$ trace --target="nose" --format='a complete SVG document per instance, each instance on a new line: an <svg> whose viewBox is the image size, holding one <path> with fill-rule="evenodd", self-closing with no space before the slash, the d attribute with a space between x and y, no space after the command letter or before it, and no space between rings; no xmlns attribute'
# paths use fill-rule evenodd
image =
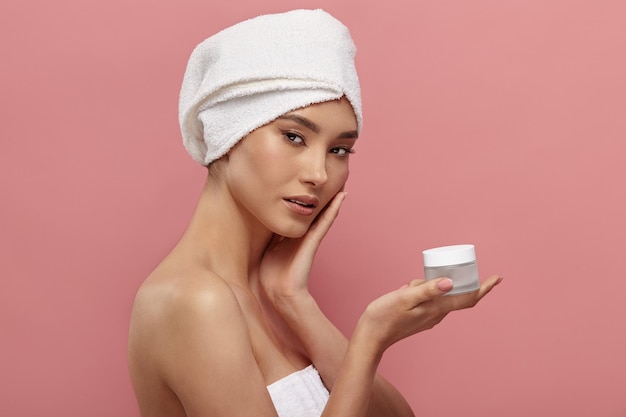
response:
<svg viewBox="0 0 626 417"><path fill-rule="evenodd" d="M328 176L326 162L327 164L327 155L325 151L323 152L311 152L306 155L303 155L304 159L301 174L301 182L308 184L314 187L318 187L326 183Z"/></svg>

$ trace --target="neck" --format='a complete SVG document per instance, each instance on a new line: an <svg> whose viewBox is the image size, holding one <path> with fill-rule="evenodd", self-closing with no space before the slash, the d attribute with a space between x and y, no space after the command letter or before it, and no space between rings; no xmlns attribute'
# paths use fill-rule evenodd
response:
<svg viewBox="0 0 626 417"><path fill-rule="evenodd" d="M272 236L271 232L251 217L245 209L237 205L227 188L220 182L209 176L192 217L176 249L192 259L195 263L199 264L217 274L227 281L240 286L249 287L251 279L255 279L256 275L252 272L257 270L265 249Z"/></svg>

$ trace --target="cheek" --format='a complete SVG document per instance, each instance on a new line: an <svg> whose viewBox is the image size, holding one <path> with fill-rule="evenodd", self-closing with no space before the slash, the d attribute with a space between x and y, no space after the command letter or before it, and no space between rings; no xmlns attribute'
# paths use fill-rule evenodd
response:
<svg viewBox="0 0 626 417"><path fill-rule="evenodd" d="M347 182L350 173L349 169L350 168L346 169L345 177L344 182L344 183Z"/></svg>
<svg viewBox="0 0 626 417"><path fill-rule="evenodd" d="M331 188L336 189L336 191L342 190L349 176L349 170L348 163L340 161L329 168L329 179L332 183Z"/></svg>
<svg viewBox="0 0 626 417"><path fill-rule="evenodd" d="M258 159L261 165L267 169L277 165L278 164L282 165L289 164L292 159L291 154L290 156L288 145L283 144L278 141L272 141L266 146L262 149L262 153L263 157Z"/></svg>
<svg viewBox="0 0 626 417"><path fill-rule="evenodd" d="M255 159L255 167L257 175L261 176L271 182L280 184L291 181L298 176L298 171L300 166L297 156L289 146L274 140L270 145L263 148L261 158L258 153Z"/></svg>
<svg viewBox="0 0 626 417"><path fill-rule="evenodd" d="M284 147L279 141L261 136L248 138L237 151L233 158L237 158L235 162L240 169L240 173L244 173L248 180L261 180L275 177L282 172L284 172L289 159L285 153Z"/></svg>

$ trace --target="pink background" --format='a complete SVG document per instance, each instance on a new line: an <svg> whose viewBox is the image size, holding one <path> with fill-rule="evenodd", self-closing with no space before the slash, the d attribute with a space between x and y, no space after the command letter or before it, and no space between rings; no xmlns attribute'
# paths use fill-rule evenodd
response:
<svg viewBox="0 0 626 417"><path fill-rule="evenodd" d="M439 327L395 345L385 357L380 371L396 383L420 416L582 416L626 417L626 334L625 330L626 170L626 7L624 1L528 0L384 1L166 1L3 0L0 6L0 274L0 416L139 416L126 370L125 349L129 313L136 288L182 232L206 175L181 147L177 121L177 95L188 55L195 44L219 29L252 15L298 7L323 7L345 22L357 41L366 123L353 160L348 199L317 260L312 287L329 316L348 334L368 301L422 274L422 249L447 244L476 243L481 274L501 273L506 281L475 309L451 315Z"/></svg>

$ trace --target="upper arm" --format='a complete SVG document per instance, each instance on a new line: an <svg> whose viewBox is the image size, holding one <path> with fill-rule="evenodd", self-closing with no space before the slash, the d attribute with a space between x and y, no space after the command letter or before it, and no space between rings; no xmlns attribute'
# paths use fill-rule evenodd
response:
<svg viewBox="0 0 626 417"><path fill-rule="evenodd" d="M178 289L168 296L166 301L160 301L161 306L148 314L155 316L145 320L148 327L153 327L152 331L146 332L146 341L138 348L151 358L149 362L159 371L157 377L177 396L189 417L218 416L277 416L266 388L263 377L255 359L246 322L236 298L228 286L219 279L190 288Z"/></svg>

